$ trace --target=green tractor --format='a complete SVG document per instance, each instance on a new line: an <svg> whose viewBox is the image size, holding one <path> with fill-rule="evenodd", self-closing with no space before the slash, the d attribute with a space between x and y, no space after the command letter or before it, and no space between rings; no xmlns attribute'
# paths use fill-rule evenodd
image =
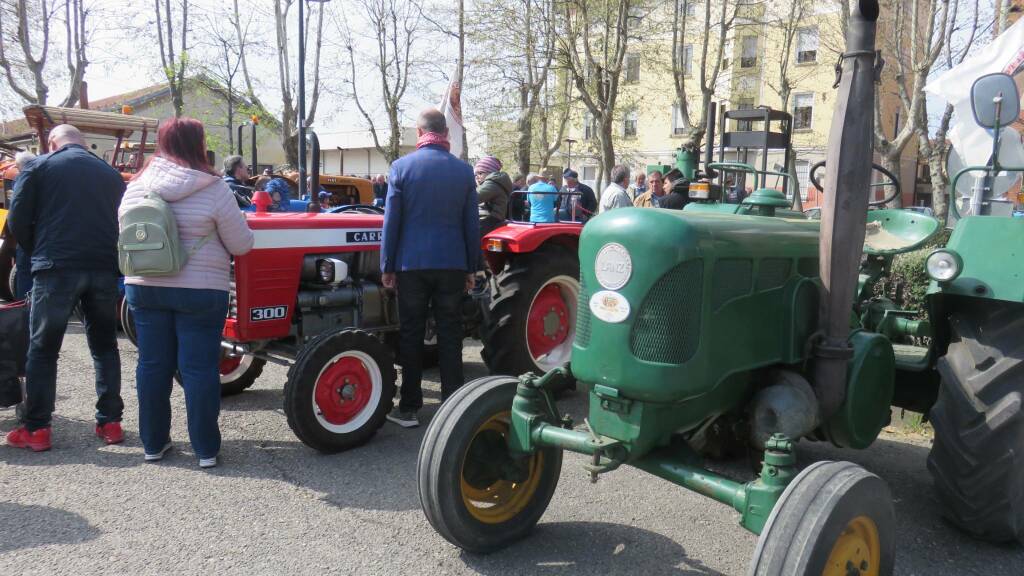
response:
<svg viewBox="0 0 1024 576"><path fill-rule="evenodd" d="M426 518L445 539L468 551L486 554L527 535L543 515L558 482L564 449L586 455L592 480L623 465L632 466L735 508L743 527L760 536L749 567L754 575L891 575L895 560L894 509L885 481L850 462L818 462L799 470L793 448L799 439L827 441L841 447L867 448L890 420L892 405L929 413L938 434L928 463L949 517L971 533L996 541L1024 540L1024 417L1020 414L1024 386L1024 289L1015 260L1024 252L1024 219L999 218L983 213L991 201L971 199L975 212L959 220L947 247L928 257L931 286L926 320L875 294L895 255L920 248L942 227L936 219L903 210L867 210L871 189L871 141L874 86L880 64L874 49L877 0L858 0L851 12L826 169L826 199L820 222L791 217L771 194L752 194L755 210L746 215L703 210L620 209L591 220L581 234L578 322L570 364L539 375L491 376L469 383L442 405L426 430L418 461L418 490ZM1001 126L1018 113L1016 88L987 79L975 85L977 118L986 126ZM752 481L740 482L704 467L702 456L735 441L756 450L760 472ZM580 428L559 412L552 391L571 377L589 394L588 414ZM967 169L993 174L1006 170L995 158L991 166Z"/></svg>

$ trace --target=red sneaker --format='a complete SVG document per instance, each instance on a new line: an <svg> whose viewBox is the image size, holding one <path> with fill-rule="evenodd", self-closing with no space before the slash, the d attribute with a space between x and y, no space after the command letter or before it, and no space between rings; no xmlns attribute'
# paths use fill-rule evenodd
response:
<svg viewBox="0 0 1024 576"><path fill-rule="evenodd" d="M27 428L23 426L8 433L6 439L7 445L17 448L28 448L35 452L48 451L51 447L51 427L41 428L31 432Z"/></svg>
<svg viewBox="0 0 1024 576"><path fill-rule="evenodd" d="M124 439L124 435L121 427L120 422L110 422L101 425L99 424L96 425L95 432L98 437L104 440L106 444L116 444L121 443Z"/></svg>

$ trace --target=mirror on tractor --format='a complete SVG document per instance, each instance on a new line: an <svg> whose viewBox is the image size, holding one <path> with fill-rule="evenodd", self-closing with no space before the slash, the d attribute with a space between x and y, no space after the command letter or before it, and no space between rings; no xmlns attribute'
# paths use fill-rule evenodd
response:
<svg viewBox="0 0 1024 576"><path fill-rule="evenodd" d="M1020 103L1018 90L1012 77L1003 73L994 73L979 77L974 83L971 90L972 104L972 109L976 123L983 127L995 129L1007 126L1014 122L1020 116Z"/></svg>

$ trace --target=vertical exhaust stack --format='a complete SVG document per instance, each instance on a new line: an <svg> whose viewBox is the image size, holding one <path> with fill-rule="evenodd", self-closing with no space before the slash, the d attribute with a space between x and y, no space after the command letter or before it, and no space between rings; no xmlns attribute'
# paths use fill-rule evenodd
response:
<svg viewBox="0 0 1024 576"><path fill-rule="evenodd" d="M310 140L312 161L311 165L310 178L311 182L309 188L310 202L307 207L307 212L314 213L318 213L322 210L319 199L320 183L319 185L320 177L319 171L320 167L320 149L318 137L314 131L307 129L306 137Z"/></svg>
<svg viewBox="0 0 1024 576"><path fill-rule="evenodd" d="M855 0L851 5L847 36L846 52L840 57L837 100L831 127L826 163L826 180L819 252L820 272L823 288L819 311L820 336L814 347L814 388L820 404L822 418L827 418L837 411L845 399L847 363L853 352L847 341L850 330L849 319L857 285L858 269L863 249L871 176L873 129L874 86L881 61L875 50L876 21L879 15L879 0Z"/></svg>

